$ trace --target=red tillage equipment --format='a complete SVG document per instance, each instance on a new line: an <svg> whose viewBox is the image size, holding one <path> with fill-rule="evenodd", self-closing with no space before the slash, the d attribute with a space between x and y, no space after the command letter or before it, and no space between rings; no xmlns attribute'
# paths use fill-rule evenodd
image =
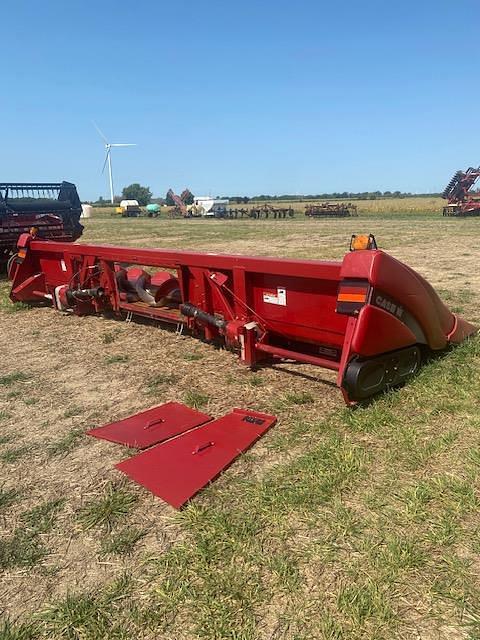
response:
<svg viewBox="0 0 480 640"><path fill-rule="evenodd" d="M449 216L461 217L470 216L480 216L480 193L472 191L475 183L480 176L480 168L469 167L466 171L457 171L448 184L442 194L443 198L447 199L448 203L443 210L443 216Z"/></svg>
<svg viewBox="0 0 480 640"><path fill-rule="evenodd" d="M73 244L37 240L25 233L19 240L17 261L10 273L13 281L10 299L29 303L48 302L58 309L80 315L105 312L114 312L155 319L183 327L210 340L218 340L239 353L241 362L252 367L271 358L288 359L337 371L337 382L347 403L359 401L401 383L418 370L425 355L444 350L477 332L475 327L448 310L429 283L409 267L380 250L365 248L348 252L340 262L270 258L170 250L132 248L103 245ZM162 269L151 275L142 269L146 267ZM355 241L352 248L375 245Z"/></svg>

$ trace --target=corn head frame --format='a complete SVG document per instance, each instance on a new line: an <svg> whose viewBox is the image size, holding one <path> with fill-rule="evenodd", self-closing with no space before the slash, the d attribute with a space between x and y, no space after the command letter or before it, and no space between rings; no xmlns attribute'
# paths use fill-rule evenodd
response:
<svg viewBox="0 0 480 640"><path fill-rule="evenodd" d="M410 268L377 248L373 237L361 236L353 239L351 249L340 262L286 259L70 243L37 240L33 234L23 234L19 240L17 257L9 269L12 281L11 300L27 303L48 303L58 310L80 315L111 312L123 316L147 318L177 326L209 341L220 342L239 354L241 363L253 367L278 359L320 366L337 372L337 383L348 405L364 400L386 389L400 384L417 371L428 353L442 351L477 332L473 325L449 311L426 280Z"/></svg>

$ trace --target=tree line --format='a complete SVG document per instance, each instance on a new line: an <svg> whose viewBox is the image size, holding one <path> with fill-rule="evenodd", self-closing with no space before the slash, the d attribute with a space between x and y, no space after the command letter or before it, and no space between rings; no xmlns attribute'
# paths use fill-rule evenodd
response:
<svg viewBox="0 0 480 640"><path fill-rule="evenodd" d="M268 200L279 201L283 200L294 201L323 200L341 199L344 200L374 200L384 198L430 197L436 197L441 195L438 193L420 193L402 192L398 191L392 191L346 192L328 192L316 194L301 195L297 194L287 194L275 196L269 195L260 195L251 197L249 200L255 202ZM235 198L229 198L232 200Z"/></svg>
<svg viewBox="0 0 480 640"><path fill-rule="evenodd" d="M410 192L392 191L349 192L327 192L314 195L312 194L304 195L294 194L272 195L263 194L251 197L243 196L221 196L222 199L227 199L234 204L243 204L267 201L311 201L340 199L345 200L373 200L387 198L430 197L440 197L440 193L427 193L415 194ZM123 199L137 200L140 205L144 206L152 202L171 206L175 204L168 192L164 198L154 197L149 187L143 186L138 183L134 183L122 189L122 196L115 196L116 204ZM195 196L190 190L186 189L179 195L185 204L192 204ZM111 204L101 196L94 204L101 205Z"/></svg>

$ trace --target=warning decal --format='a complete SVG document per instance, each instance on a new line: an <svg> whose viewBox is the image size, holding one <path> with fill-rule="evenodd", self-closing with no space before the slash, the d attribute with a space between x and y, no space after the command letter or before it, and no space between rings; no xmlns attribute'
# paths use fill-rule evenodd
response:
<svg viewBox="0 0 480 640"><path fill-rule="evenodd" d="M263 301L266 303L278 305L282 306L286 306L287 303L286 298L286 289L282 287L277 287L277 291L275 295L275 293L271 293L263 292Z"/></svg>

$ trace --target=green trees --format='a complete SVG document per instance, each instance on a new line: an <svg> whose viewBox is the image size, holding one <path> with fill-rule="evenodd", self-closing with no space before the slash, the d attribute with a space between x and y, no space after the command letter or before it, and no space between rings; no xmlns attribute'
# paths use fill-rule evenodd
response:
<svg viewBox="0 0 480 640"><path fill-rule="evenodd" d="M152 197L152 193L148 187L141 186L139 183L134 183L122 189L122 195L123 199L130 199L138 201L139 205L144 206L150 202Z"/></svg>
<svg viewBox="0 0 480 640"><path fill-rule="evenodd" d="M192 205L194 202L194 196L192 192L187 188L181 193L180 197L182 201L183 201L185 205Z"/></svg>

